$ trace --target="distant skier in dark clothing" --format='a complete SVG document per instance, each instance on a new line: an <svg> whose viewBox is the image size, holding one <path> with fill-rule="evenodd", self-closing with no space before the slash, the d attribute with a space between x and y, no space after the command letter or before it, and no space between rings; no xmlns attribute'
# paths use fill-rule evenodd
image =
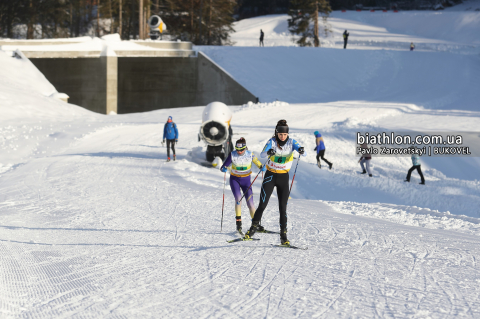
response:
<svg viewBox="0 0 480 319"><path fill-rule="evenodd" d="M416 46L412 43L414 42L411 42L410 47L410 51L413 51L415 47Z"/></svg>
<svg viewBox="0 0 480 319"><path fill-rule="evenodd" d="M170 161L170 147L172 148L173 154L173 160L176 160L175 145L178 141L178 135L179 137L178 130L176 125L172 120L172 116L169 116L167 122L164 127L163 140L162 144L166 143L165 142L165 138L167 141L167 158L168 156L167 162Z"/></svg>
<svg viewBox="0 0 480 319"><path fill-rule="evenodd" d="M372 178L372 174L370 168L371 155L369 154L365 154L361 156L358 162L359 162L361 166L363 171L361 174L366 174L368 171L368 175ZM360 146L364 149L366 149L368 148L366 143L364 143Z"/></svg>
<svg viewBox="0 0 480 319"><path fill-rule="evenodd" d="M412 154L411 158L413 166L409 169L405 182L410 182L411 175L414 170L418 170L417 171L421 178L421 185L425 185L425 180L423 174L421 170L421 165L419 161L419 157L418 154L414 153L416 154Z"/></svg>
<svg viewBox="0 0 480 319"><path fill-rule="evenodd" d="M259 39L260 43L260 46L264 46L264 41L263 43L264 39L264 33L261 29L260 32L260 41Z"/></svg>
<svg viewBox="0 0 480 319"><path fill-rule="evenodd" d="M317 163L318 167L321 168L321 164L320 159L321 159L326 162L329 166L329 169L331 169L333 165L333 164L326 159L324 158L325 150L325 146L323 138L321 134L317 131L315 131L314 134L316 138L316 146L314 150L318 151L317 152L317 157L316 155Z"/></svg>
<svg viewBox="0 0 480 319"><path fill-rule="evenodd" d="M349 33L348 33L346 29L343 34L344 44L344 49L346 49L348 40Z"/></svg>

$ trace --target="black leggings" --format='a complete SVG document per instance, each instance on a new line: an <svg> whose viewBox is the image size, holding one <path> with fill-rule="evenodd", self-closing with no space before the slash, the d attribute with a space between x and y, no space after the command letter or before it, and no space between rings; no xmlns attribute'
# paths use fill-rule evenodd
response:
<svg viewBox="0 0 480 319"><path fill-rule="evenodd" d="M260 198L259 205L255 213L252 221L256 221L260 222L264 211L268 203L270 197L273 191L273 188L276 187L279 204L280 218L280 225L281 229L287 229L287 214L286 210L289 193L289 173L274 173L267 171L265 175L260 193Z"/></svg>
<svg viewBox="0 0 480 319"><path fill-rule="evenodd" d="M331 161L330 163L327 159L324 158L325 150L320 150L322 151L319 151L316 157L318 163L320 160L320 158L324 161L329 165L331 165Z"/></svg>
<svg viewBox="0 0 480 319"><path fill-rule="evenodd" d="M175 152L175 140L173 139L167 139L167 157L171 158L170 157L170 148L171 146L172 150L174 157L176 153Z"/></svg>
<svg viewBox="0 0 480 319"><path fill-rule="evenodd" d="M421 178L421 182L424 183L425 181L424 177L421 170L421 165L414 165L409 169L406 180L409 181L410 181L411 176L412 172L416 169Z"/></svg>

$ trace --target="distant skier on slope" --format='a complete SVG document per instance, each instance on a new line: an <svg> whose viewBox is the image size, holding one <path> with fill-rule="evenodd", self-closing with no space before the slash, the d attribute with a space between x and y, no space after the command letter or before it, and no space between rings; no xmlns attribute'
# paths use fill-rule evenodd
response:
<svg viewBox="0 0 480 319"><path fill-rule="evenodd" d="M241 204L239 201L242 196L242 191L244 195L249 209L251 218L253 218L255 211L252 189L249 187L251 183L252 161L260 170L265 171L266 169L254 154L254 153L248 150L245 139L243 137L235 142L235 150L230 153L223 164L220 170L223 172L227 172L227 167L231 165L230 180L230 185L235 201L236 225L238 233L242 233ZM263 231L263 227L259 226Z"/></svg>
<svg viewBox="0 0 480 319"><path fill-rule="evenodd" d="M411 174L415 169L416 169L421 178L421 185L425 185L425 180L423 174L421 170L421 165L420 163L418 154L414 153L411 157L412 163L413 165L409 170L406 177L405 182L410 182ZM409 148L414 149L415 149L414 145Z"/></svg>
<svg viewBox="0 0 480 319"><path fill-rule="evenodd" d="M171 161L170 156L170 147L172 148L173 154L173 159L175 162L176 158L175 145L178 141L178 136L179 136L177 127L175 123L173 121L172 116L169 116L167 122L165 123L163 136L163 140L162 144L166 143L165 142L165 139L167 139L167 162Z"/></svg>
<svg viewBox="0 0 480 319"><path fill-rule="evenodd" d="M317 163L318 167L321 168L321 164L320 159L324 161L329 165L329 169L332 169L333 164L326 159L324 158L325 150L326 149L322 135L317 131L315 131L314 134L316 138L316 146L314 150L315 151L317 151L317 157L316 155Z"/></svg>
<svg viewBox="0 0 480 319"><path fill-rule="evenodd" d="M370 168L371 155L369 154L365 154L361 156L358 162L359 162L363 171L361 174L366 174L368 171L368 175L372 178L372 174ZM360 146L364 149L366 149L368 148L366 143L364 143ZM366 169L365 167L366 165Z"/></svg>
<svg viewBox="0 0 480 319"><path fill-rule="evenodd" d="M281 244L289 246L290 244L287 238L287 213L286 211L289 194L289 171L293 162L293 152L296 151L301 155L306 156L304 148L299 145L297 141L289 138L289 128L286 120L279 120L276 126L274 135L266 144L261 154L262 159L268 156L268 160L266 164L267 171L264 177L260 194L260 202L253 218L251 226L244 238L252 238L260 224L263 213L267 205L274 188L276 186L279 204L280 218L280 232Z"/></svg>
<svg viewBox="0 0 480 319"><path fill-rule="evenodd" d="M416 46L412 43L414 42L411 42L410 47L410 51L413 51L415 47Z"/></svg>
<svg viewBox="0 0 480 319"><path fill-rule="evenodd" d="M343 34L344 44L344 49L346 49L348 40L349 34L346 29Z"/></svg>
<svg viewBox="0 0 480 319"><path fill-rule="evenodd" d="M260 36L259 43L260 41L260 46L264 46L264 33L261 28L260 32Z"/></svg>

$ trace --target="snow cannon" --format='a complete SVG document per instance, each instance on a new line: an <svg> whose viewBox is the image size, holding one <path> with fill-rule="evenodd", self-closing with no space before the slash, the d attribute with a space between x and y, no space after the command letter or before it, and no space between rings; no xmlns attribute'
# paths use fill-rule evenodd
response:
<svg viewBox="0 0 480 319"><path fill-rule="evenodd" d="M212 102L206 106L202 114L202 123L198 137L200 142L201 139L207 144L206 157L207 161L215 164L215 160L217 156L223 160L229 155L232 150L232 136L233 134L230 122L232 118L232 113L228 106L220 102ZM213 167L218 166L218 160L216 160L217 164Z"/></svg>
<svg viewBox="0 0 480 319"><path fill-rule="evenodd" d="M150 29L150 31L149 35L152 40L157 40L163 33L167 28L165 24L162 19L158 16L154 15L150 17L148 21L148 25Z"/></svg>

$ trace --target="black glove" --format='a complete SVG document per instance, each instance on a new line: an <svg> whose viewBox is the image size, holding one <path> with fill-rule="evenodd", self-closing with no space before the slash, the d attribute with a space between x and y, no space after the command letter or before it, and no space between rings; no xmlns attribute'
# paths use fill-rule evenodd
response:
<svg viewBox="0 0 480 319"><path fill-rule="evenodd" d="M301 147L298 149L298 153L302 155L305 153L303 152L305 152L303 147Z"/></svg>
<svg viewBox="0 0 480 319"><path fill-rule="evenodd" d="M317 145L314 149L315 152L317 149Z"/></svg>
<svg viewBox="0 0 480 319"><path fill-rule="evenodd" d="M275 150L271 149L269 149L267 153L267 155L271 156L274 155L275 155Z"/></svg>

